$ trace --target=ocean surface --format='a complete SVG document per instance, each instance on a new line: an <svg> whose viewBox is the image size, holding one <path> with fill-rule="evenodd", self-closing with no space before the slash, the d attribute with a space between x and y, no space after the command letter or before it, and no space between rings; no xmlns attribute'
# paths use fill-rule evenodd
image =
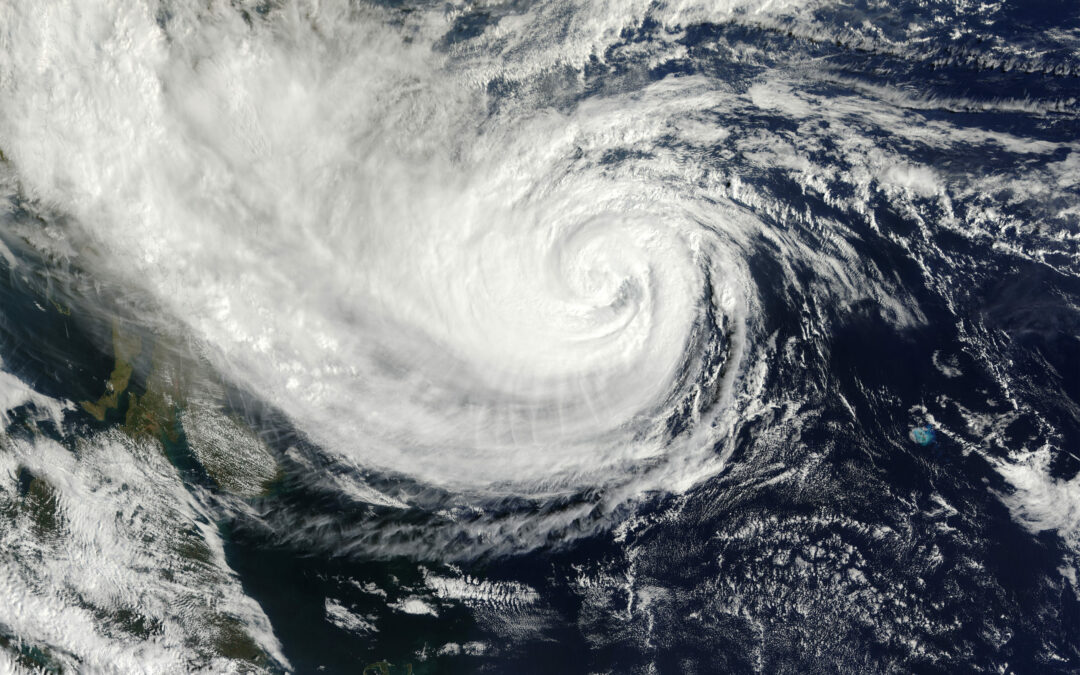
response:
<svg viewBox="0 0 1080 675"><path fill-rule="evenodd" d="M64 673L960 673L1080 673L1080 7L1073 1L580 0L408 2L404 0L4 0L0 19L0 671Z"/></svg>

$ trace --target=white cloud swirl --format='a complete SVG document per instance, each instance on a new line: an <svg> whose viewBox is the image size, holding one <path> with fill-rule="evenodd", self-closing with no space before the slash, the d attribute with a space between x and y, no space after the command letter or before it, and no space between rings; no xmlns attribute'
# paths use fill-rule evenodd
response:
<svg viewBox="0 0 1080 675"><path fill-rule="evenodd" d="M402 35L429 30L421 19L400 33L387 30L380 11L349 17L345 3L301 4L249 26L231 6L201 9L95 0L44 7L16 2L2 10L6 34L22 48L6 50L1 140L28 193L74 217L68 234L93 272L149 294L164 310L160 322L181 321L216 369L281 410L307 435L348 465L397 474L465 494L542 494L640 480L646 467L669 467L640 486L666 488L720 468L715 442L725 431L712 420L737 371L748 298L747 274L734 248L742 218L731 207L703 209L691 186L627 162L615 170L601 161L606 150L660 138L676 97L693 95L693 83L656 86L628 115L619 99L595 102L574 114L489 115L476 70L442 62L424 41L414 47Z"/></svg>

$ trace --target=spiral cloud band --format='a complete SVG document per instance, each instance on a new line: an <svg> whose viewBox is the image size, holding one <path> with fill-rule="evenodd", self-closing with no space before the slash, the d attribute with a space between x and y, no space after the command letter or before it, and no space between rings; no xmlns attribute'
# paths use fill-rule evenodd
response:
<svg viewBox="0 0 1080 675"><path fill-rule="evenodd" d="M161 325L178 325L216 370L280 410L306 435L347 466L402 476L462 494L548 494L614 484L671 490L721 468L754 292L739 252L753 219L709 194L709 185L689 183L674 158L648 155L615 165L604 156L668 134L672 119L701 102L700 82L662 83L640 94L631 114L617 94L572 113L488 114L483 108L482 70L414 46L382 27L387 18L374 11L346 18L345 3L302 4L249 27L231 7L161 7L99 0L38 8L16 2L3 9L9 37L28 47L9 51L26 59L5 64L4 126L5 150L34 198L74 217L63 234L77 251L77 263L124 288L138 288L159 307Z"/></svg>

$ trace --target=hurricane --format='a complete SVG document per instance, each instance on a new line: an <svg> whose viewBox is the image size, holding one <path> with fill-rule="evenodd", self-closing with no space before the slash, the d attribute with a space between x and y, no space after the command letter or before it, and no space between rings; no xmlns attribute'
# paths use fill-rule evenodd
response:
<svg viewBox="0 0 1080 675"><path fill-rule="evenodd" d="M18 672L1063 672L1080 669L1080 477L1080 84L1080 12L1065 2L638 1L418 2L391 0L9 0L0 7L0 533L0 665Z"/></svg>

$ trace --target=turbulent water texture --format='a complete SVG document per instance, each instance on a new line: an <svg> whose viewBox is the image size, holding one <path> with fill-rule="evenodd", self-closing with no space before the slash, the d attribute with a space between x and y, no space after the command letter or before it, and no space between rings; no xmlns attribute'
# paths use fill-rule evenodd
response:
<svg viewBox="0 0 1080 675"><path fill-rule="evenodd" d="M1067 2L588 1L501 2L8 0L0 5L0 588L0 668L84 672L604 672L1080 672L1080 11Z"/></svg>

